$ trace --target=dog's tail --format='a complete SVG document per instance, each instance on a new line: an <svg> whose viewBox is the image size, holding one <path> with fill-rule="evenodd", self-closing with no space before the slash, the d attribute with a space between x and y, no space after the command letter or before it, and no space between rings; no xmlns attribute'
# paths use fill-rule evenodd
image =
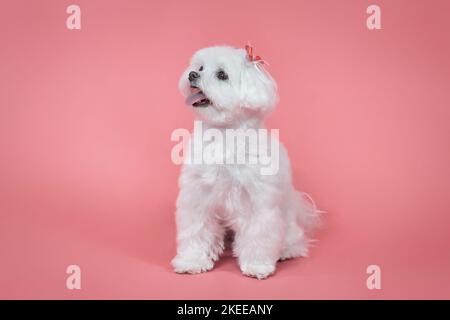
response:
<svg viewBox="0 0 450 320"><path fill-rule="evenodd" d="M295 191L294 197L296 197L295 202L298 206L297 210L297 222L304 230L308 235L314 232L321 224L321 216L324 212L318 209L313 199L307 193Z"/></svg>

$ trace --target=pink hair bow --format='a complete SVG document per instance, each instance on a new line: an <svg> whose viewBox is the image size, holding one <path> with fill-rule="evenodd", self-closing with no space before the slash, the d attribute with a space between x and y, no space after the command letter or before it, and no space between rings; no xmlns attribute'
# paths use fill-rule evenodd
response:
<svg viewBox="0 0 450 320"><path fill-rule="evenodd" d="M245 47L245 48L247 55L247 60L254 63L259 64L267 64L267 62L262 59L259 55L253 55L253 47L249 44L248 43Z"/></svg>

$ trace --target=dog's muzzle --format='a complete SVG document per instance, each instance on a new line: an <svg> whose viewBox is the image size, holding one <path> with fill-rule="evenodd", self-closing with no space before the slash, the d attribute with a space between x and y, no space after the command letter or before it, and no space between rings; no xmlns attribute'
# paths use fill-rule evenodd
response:
<svg viewBox="0 0 450 320"><path fill-rule="evenodd" d="M186 104L190 106L197 107L204 107L208 106L211 102L210 101L206 96L199 88L191 86L191 93L186 99Z"/></svg>
<svg viewBox="0 0 450 320"><path fill-rule="evenodd" d="M197 81L200 77L200 74L192 70L189 74L188 78L190 83L191 90L191 94L186 98L186 104L195 107L204 107L208 106L211 102L210 101L197 85Z"/></svg>

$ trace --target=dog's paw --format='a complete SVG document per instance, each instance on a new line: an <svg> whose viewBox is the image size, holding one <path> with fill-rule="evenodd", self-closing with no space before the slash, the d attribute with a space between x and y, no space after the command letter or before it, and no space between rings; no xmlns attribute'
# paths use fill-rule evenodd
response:
<svg viewBox="0 0 450 320"><path fill-rule="evenodd" d="M306 245L294 245L288 247L284 249L283 250L279 260L283 261L289 259L300 257L307 257L308 255L308 246Z"/></svg>
<svg viewBox="0 0 450 320"><path fill-rule="evenodd" d="M178 273L183 273L196 274L208 271L212 269L214 265L212 260L206 258L200 259L188 258L181 256L177 255L171 262L175 272Z"/></svg>
<svg viewBox="0 0 450 320"><path fill-rule="evenodd" d="M243 274L247 276L254 277L260 280L265 279L275 272L275 265L269 264L241 264L240 268Z"/></svg>

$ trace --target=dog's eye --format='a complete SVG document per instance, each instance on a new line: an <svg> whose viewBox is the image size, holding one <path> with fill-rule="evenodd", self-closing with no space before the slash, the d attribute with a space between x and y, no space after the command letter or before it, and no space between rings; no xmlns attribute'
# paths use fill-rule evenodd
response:
<svg viewBox="0 0 450 320"><path fill-rule="evenodd" d="M203 71L203 67L202 65L199 69L199 71Z"/></svg>
<svg viewBox="0 0 450 320"><path fill-rule="evenodd" d="M216 75L218 79L222 80L226 80L228 79L228 75L224 72L226 71L220 70L219 70Z"/></svg>

